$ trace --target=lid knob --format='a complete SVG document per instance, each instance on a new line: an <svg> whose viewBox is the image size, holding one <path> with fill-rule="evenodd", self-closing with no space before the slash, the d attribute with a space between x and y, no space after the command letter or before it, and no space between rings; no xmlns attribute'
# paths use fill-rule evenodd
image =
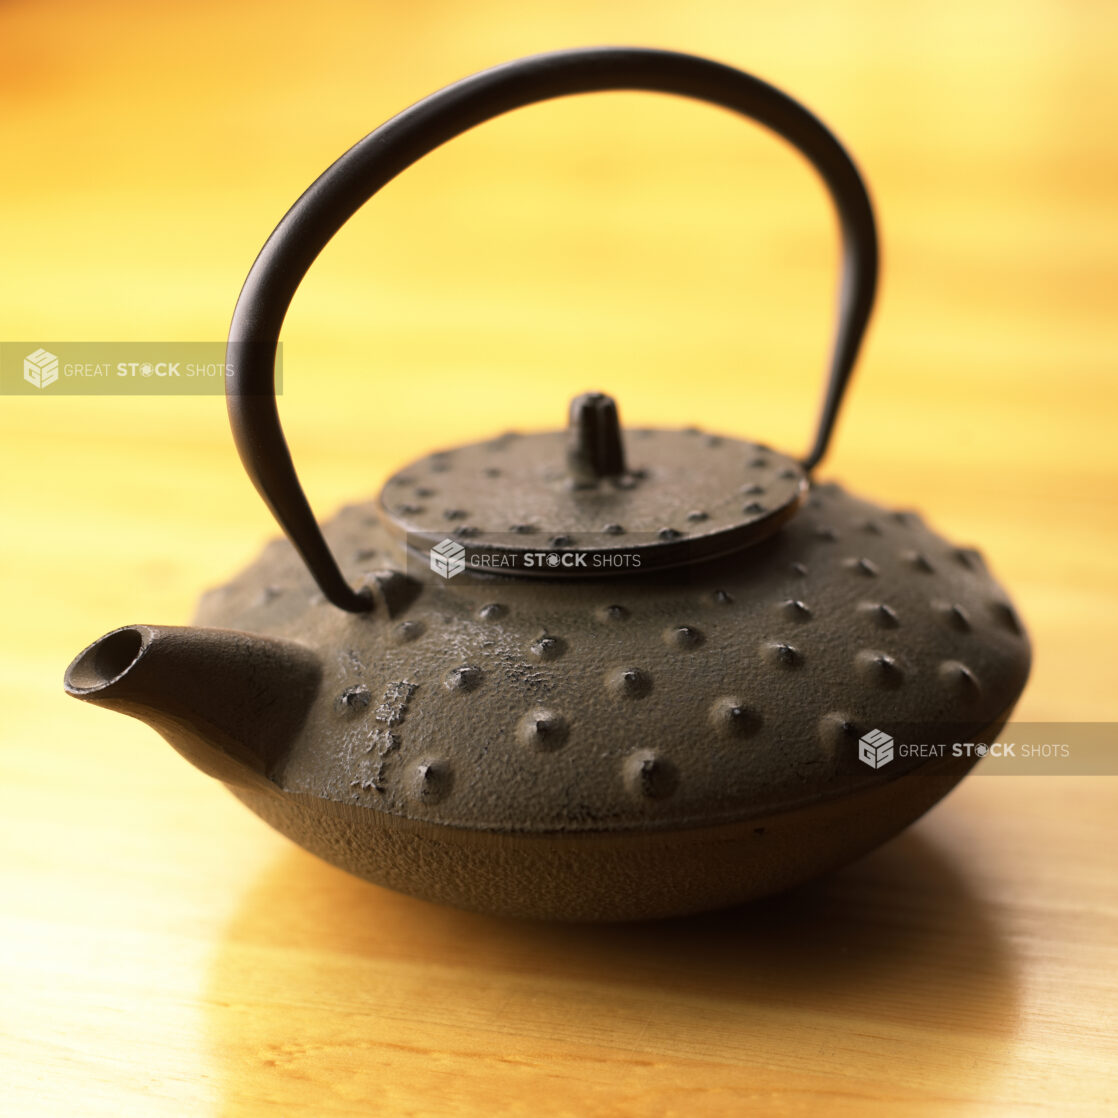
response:
<svg viewBox="0 0 1118 1118"><path fill-rule="evenodd" d="M570 408L567 458L569 471L578 487L591 487L600 479L625 474L625 459L618 410L614 399L602 392L581 394L573 399Z"/></svg>

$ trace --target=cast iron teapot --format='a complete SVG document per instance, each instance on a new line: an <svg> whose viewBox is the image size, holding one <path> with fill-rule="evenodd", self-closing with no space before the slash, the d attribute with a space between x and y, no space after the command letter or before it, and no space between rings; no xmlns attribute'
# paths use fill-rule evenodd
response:
<svg viewBox="0 0 1118 1118"><path fill-rule="evenodd" d="M322 858L375 882L432 900L495 913L580 920L633 919L705 910L780 890L854 858L898 832L954 787L977 759L973 750L930 756L899 744L992 741L1026 683L1031 651L1014 609L974 548L953 546L910 512L888 510L814 479L871 311L877 279L877 240L871 204L856 167L835 137L801 105L754 77L706 59L656 50L608 48L560 52L513 62L459 81L393 118L342 156L298 200L263 248L242 290L229 335L228 411L245 468L286 533L230 584L203 596L193 629L132 625L106 634L72 661L64 682L70 695L143 719L270 824ZM688 429L622 429L614 401L596 392L575 398L566 431L506 435L424 456L391 476L375 500L346 508L320 529L301 490L279 423L272 384L275 347L288 304L315 256L364 202L409 165L459 133L504 112L561 95L610 90L651 90L706 100L763 123L801 151L825 181L840 216L844 255L837 336L817 438L803 460L740 438Z"/></svg>

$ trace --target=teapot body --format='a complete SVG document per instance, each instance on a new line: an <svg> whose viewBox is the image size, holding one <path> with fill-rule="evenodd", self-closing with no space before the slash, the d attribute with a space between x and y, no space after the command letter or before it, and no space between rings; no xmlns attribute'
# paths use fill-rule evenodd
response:
<svg viewBox="0 0 1118 1118"><path fill-rule="evenodd" d="M949 544L912 513L887 511L826 483L814 487L803 510L773 538L735 555L652 575L571 580L523 579L464 571L447 578L413 555L401 580L398 542L383 526L376 501L345 508L323 530L351 582L386 586L379 611L346 614L326 602L289 544L278 539L233 582L204 596L195 623L301 642L319 651L323 678L300 732L270 759L268 789L230 785L243 802L304 847L359 876L434 900L513 915L575 919L626 919L674 914L733 903L797 883L866 851L901 829L944 795L975 764L974 756L895 757L875 768L864 761L862 739L873 732L902 740L951 741L962 732L995 734L1029 673L1029 646L1013 608L976 551Z"/></svg>

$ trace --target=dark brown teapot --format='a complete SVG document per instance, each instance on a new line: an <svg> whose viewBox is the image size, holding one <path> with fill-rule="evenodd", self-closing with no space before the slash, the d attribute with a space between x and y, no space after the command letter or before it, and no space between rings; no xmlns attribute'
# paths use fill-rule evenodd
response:
<svg viewBox="0 0 1118 1118"><path fill-rule="evenodd" d="M803 107L758 79L712 61L662 51L605 48L556 53L511 63L455 83L389 121L341 157L299 199L264 247L245 284L230 328L228 405L238 447L250 476L287 534L231 583L203 597L193 629L134 625L112 631L79 654L65 674L70 695L143 719L273 826L322 858L373 881L429 899L495 913L584 921L674 915L730 904L785 888L862 854L912 822L966 775L975 752L903 750L902 742L988 741L1005 721L1028 676L1030 648L1013 608L975 550L947 543L911 512L892 512L810 477L824 453L874 300L878 246L870 201L855 166L833 135ZM286 309L306 270L334 233L378 189L437 145L498 114L558 95L620 89L661 91L709 101L760 121L799 148L825 180L841 218L844 256L838 333L817 439L802 461L756 443L695 430L622 429L614 401L598 393L575 399L566 431L506 435L425 456L392 475L376 500L346 508L320 529L301 490L279 424L272 383L275 348Z"/></svg>

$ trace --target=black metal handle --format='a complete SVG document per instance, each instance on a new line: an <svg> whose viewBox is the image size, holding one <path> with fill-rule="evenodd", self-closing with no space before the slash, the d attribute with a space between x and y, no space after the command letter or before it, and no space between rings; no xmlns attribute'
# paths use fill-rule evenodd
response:
<svg viewBox="0 0 1118 1118"><path fill-rule="evenodd" d="M794 146L812 163L829 189L841 223L843 252L838 318L830 367L816 437L803 465L811 470L824 456L872 309L877 282L878 254L875 220L866 188L850 156L832 133L803 106L767 83L727 65L688 54L648 49L602 47L555 52L514 61L467 77L425 98L371 132L330 166L291 207L261 250L242 289L231 324L227 361L237 372L227 382L227 404L236 445L249 476L330 602L352 612L372 609L372 598L350 588L322 535L299 482L280 424L274 393L274 356L281 326L296 289L319 252L352 215L381 188L417 160L468 129L511 110L564 95L604 91L637 90L675 94L719 105L762 123Z"/></svg>

